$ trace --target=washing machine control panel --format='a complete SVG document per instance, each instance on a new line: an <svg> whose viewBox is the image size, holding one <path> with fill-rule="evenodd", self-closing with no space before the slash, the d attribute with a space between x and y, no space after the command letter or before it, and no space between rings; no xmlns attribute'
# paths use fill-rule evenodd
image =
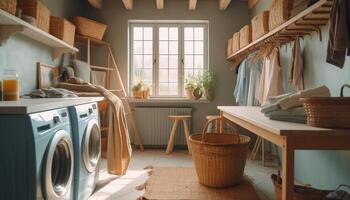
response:
<svg viewBox="0 0 350 200"><path fill-rule="evenodd" d="M36 126L33 127L35 131L41 132L49 130L53 128L58 125L69 123L69 118L68 111L65 107L64 109L55 110L32 114L30 116L32 123L32 124Z"/></svg>

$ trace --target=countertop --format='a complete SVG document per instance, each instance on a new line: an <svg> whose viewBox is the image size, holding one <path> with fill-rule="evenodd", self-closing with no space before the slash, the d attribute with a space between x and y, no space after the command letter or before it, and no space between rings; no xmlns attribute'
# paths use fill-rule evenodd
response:
<svg viewBox="0 0 350 200"><path fill-rule="evenodd" d="M78 97L76 98L35 98L37 99L29 98L22 98L18 101L0 101L0 114L27 114L57 109L72 106L90 103L101 101L105 98L103 97Z"/></svg>

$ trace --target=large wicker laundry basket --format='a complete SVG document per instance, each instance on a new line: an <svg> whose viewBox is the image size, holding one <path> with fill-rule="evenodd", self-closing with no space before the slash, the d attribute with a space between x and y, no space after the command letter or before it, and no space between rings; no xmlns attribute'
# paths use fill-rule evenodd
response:
<svg viewBox="0 0 350 200"><path fill-rule="evenodd" d="M206 186L217 188L223 188L235 185L240 183L242 179L244 171L249 144L251 140L248 136L239 135L238 133L233 134L221 133L207 133L207 128L210 123L220 118L215 118L208 121L204 127L202 134L194 134L189 137L190 145L197 175L200 183Z"/></svg>

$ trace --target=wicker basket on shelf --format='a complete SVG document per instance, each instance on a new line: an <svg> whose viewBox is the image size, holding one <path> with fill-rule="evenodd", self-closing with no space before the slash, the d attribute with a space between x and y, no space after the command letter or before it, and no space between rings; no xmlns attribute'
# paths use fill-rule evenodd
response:
<svg viewBox="0 0 350 200"><path fill-rule="evenodd" d="M258 39L265 34L269 32L269 11L263 11L263 12L256 16L251 20L252 26L252 40L254 41Z"/></svg>
<svg viewBox="0 0 350 200"><path fill-rule="evenodd" d="M231 56L232 52L233 54L232 47L232 40L234 39L230 38L229 38L227 42L227 57Z"/></svg>
<svg viewBox="0 0 350 200"><path fill-rule="evenodd" d="M50 34L60 39L73 46L74 44L75 31L75 27L72 23L67 20L63 18L52 16L50 18Z"/></svg>
<svg viewBox="0 0 350 200"><path fill-rule="evenodd" d="M343 92L344 88L346 87L350 88L350 85L342 85L341 92L341 97L318 97L306 98L302 99L304 108L307 116L307 124L311 126L318 127L326 128L345 129L350 129L350 97L344 97Z"/></svg>
<svg viewBox="0 0 350 200"><path fill-rule="evenodd" d="M233 53L237 52L240 48L240 32L235 32L237 33L233 34L232 41L232 53Z"/></svg>
<svg viewBox="0 0 350 200"><path fill-rule="evenodd" d="M17 0L1 0L0 3L0 9L2 9L9 13L13 15L15 15L16 11L17 4Z"/></svg>
<svg viewBox="0 0 350 200"><path fill-rule="evenodd" d="M221 118L213 118L206 123L201 134L194 134L189 137L189 142L192 153L192 157L194 161L196 172L200 183L206 186L217 188L223 188L238 184L241 182L243 176L246 160L249 145L251 139L247 136L240 135L237 133L233 134L221 133L207 133L208 125L215 120L219 120Z"/></svg>
<svg viewBox="0 0 350 200"><path fill-rule="evenodd" d="M46 32L49 32L50 26L50 15L51 13L49 9L41 2L37 0L20 0L18 3L18 7L22 9L22 13L25 15L27 15L35 18L36 24L37 27Z"/></svg>
<svg viewBox="0 0 350 200"><path fill-rule="evenodd" d="M107 28L107 25L97 22L93 20L88 19L83 17L77 16L71 21L75 24L76 28L76 32L81 35L93 38L100 40L102 40L102 39Z"/></svg>
<svg viewBox="0 0 350 200"><path fill-rule="evenodd" d="M281 24L288 20L289 16L289 7L288 0L273 0L270 8L269 17L269 30L272 30Z"/></svg>
<svg viewBox="0 0 350 200"><path fill-rule="evenodd" d="M245 26L240 30L240 44L240 48L242 48L248 45L252 42L252 33L251 24L249 24Z"/></svg>

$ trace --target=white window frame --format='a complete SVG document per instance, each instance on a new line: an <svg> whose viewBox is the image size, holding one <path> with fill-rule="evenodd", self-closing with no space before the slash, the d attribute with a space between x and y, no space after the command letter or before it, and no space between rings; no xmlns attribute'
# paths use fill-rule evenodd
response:
<svg viewBox="0 0 350 200"><path fill-rule="evenodd" d="M182 21L174 20L129 20L128 23L128 76L129 95L131 95L131 89L133 82L133 71L134 73L133 64L133 27L153 27L153 54L152 61L153 59L152 82L152 94L151 98L180 98L184 97L184 59L184 27L204 27L203 50L203 70L209 70L209 21L205 20L186 20ZM160 96L158 93L159 81L158 77L159 69L159 40L158 33L159 27L179 27L178 46L179 56L178 60L179 64L178 73L178 95L167 96L165 95Z"/></svg>

